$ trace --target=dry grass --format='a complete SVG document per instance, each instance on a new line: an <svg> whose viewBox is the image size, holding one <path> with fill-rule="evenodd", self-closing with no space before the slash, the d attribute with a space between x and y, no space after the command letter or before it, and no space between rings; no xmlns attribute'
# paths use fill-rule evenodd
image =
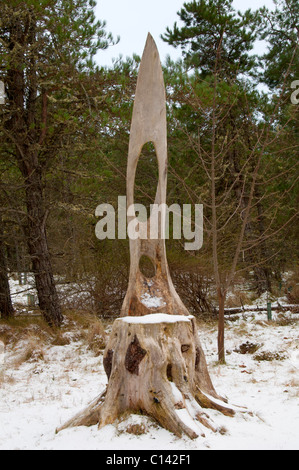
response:
<svg viewBox="0 0 299 470"><path fill-rule="evenodd" d="M247 321L242 320L238 326L236 327L234 327L234 332L237 336L241 336L241 337L249 335L248 334L248 326L246 322Z"/></svg>
<svg viewBox="0 0 299 470"><path fill-rule="evenodd" d="M147 431L147 429L145 425L143 424L130 424L125 428L124 432L138 436L145 434Z"/></svg>
<svg viewBox="0 0 299 470"><path fill-rule="evenodd" d="M295 304L299 304L299 285L294 285L290 292L287 294L288 300L290 303Z"/></svg>
<svg viewBox="0 0 299 470"><path fill-rule="evenodd" d="M0 369L0 388L5 384L10 384L12 385L16 383L16 379L12 376L7 374L6 372L2 370L2 372Z"/></svg>
<svg viewBox="0 0 299 470"><path fill-rule="evenodd" d="M294 324L298 322L298 319L294 317L295 318L293 318L288 315L281 313L277 315L275 320L275 324L281 326L286 326Z"/></svg>
<svg viewBox="0 0 299 470"><path fill-rule="evenodd" d="M44 344L36 337L32 336L26 338L26 342L23 340L24 345L20 353L15 356L12 362L13 367L19 368L24 362L36 362L44 360L45 355L44 348Z"/></svg>
<svg viewBox="0 0 299 470"><path fill-rule="evenodd" d="M107 340L105 330L103 324L100 319L99 320L96 316L92 321L90 325L86 334L86 340L88 344L89 349L93 351L97 356L101 354L105 348Z"/></svg>
<svg viewBox="0 0 299 470"><path fill-rule="evenodd" d="M68 310L64 312L64 320L63 324L62 329L70 331L71 330L84 330L88 328L92 322L96 317L94 313L84 310Z"/></svg>
<svg viewBox="0 0 299 470"><path fill-rule="evenodd" d="M66 331L72 338L72 340L81 340L87 343L90 350L92 350L97 355L101 354L106 345L106 341L107 341L104 324L100 318L93 313L85 311L69 311L65 313L65 319L62 331Z"/></svg>
<svg viewBox="0 0 299 470"><path fill-rule="evenodd" d="M7 320L9 321L0 320L0 340L6 345L14 345L21 341L29 337L35 337L43 342L49 341L53 334L53 330L40 318L29 317L17 317Z"/></svg>
<svg viewBox="0 0 299 470"><path fill-rule="evenodd" d="M16 317L7 321L0 320L0 340L9 351L11 366L18 367L25 362L34 362L44 360L46 348L50 346L64 346L69 344L73 341L82 341L97 356L101 354L106 345L106 338L105 329L102 321L93 314L88 312L76 311L70 311L65 313L62 328L51 328L39 317Z"/></svg>
<svg viewBox="0 0 299 470"><path fill-rule="evenodd" d="M159 429L159 426L156 420L148 416L143 415L143 413L136 411L133 413L136 418L132 423L132 413L127 410L121 416L118 421L117 427L117 431L118 435L122 435L124 433L131 434L137 436L143 435L149 432L149 428Z"/></svg>
<svg viewBox="0 0 299 470"><path fill-rule="evenodd" d="M54 346L64 346L70 344L70 337L69 337L62 332L63 331L58 330L55 334L55 335L51 343Z"/></svg>
<svg viewBox="0 0 299 470"><path fill-rule="evenodd" d="M221 435L225 435L229 433L228 430L225 426L220 426L217 430L217 432L221 434Z"/></svg>
<svg viewBox="0 0 299 470"><path fill-rule="evenodd" d="M40 360L44 360L44 354L45 346L50 343L53 333L50 328L41 318L31 317L16 317L7 321L1 320L0 323L0 340L4 343L6 351L6 355L11 357L10 364L13 367L18 367L25 362L36 362Z"/></svg>
<svg viewBox="0 0 299 470"><path fill-rule="evenodd" d="M94 351L98 355L106 347L106 337L104 324L101 319L91 312L76 310L70 310L64 313L64 318L65 318L63 326L61 330L63 335L68 338L71 336L72 340L81 340L87 343L90 350ZM66 332L68 336L65 335Z"/></svg>

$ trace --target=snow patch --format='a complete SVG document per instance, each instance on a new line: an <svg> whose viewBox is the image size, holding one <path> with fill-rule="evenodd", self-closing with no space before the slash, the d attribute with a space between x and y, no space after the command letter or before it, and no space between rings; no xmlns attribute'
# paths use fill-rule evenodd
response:
<svg viewBox="0 0 299 470"><path fill-rule="evenodd" d="M174 382L170 382L171 388L172 388L172 392L174 399L176 403L182 402L182 403L184 402L182 394L175 384Z"/></svg>
<svg viewBox="0 0 299 470"><path fill-rule="evenodd" d="M193 318L195 318L191 315L189 316L177 315L173 315L162 313L153 313L155 314L150 314L142 316L131 316L123 317L117 320L123 321L127 323L131 323L137 324L142 323L146 324L165 323L188 322Z"/></svg>
<svg viewBox="0 0 299 470"><path fill-rule="evenodd" d="M186 408L182 408L184 409L175 410L176 413L179 418L184 424L198 435L200 436L202 434L202 430L196 423L192 418Z"/></svg>
<svg viewBox="0 0 299 470"><path fill-rule="evenodd" d="M166 305L162 298L161 297L153 296L152 296L148 293L144 293L141 297L141 303L147 307L150 308L156 308L161 307Z"/></svg>

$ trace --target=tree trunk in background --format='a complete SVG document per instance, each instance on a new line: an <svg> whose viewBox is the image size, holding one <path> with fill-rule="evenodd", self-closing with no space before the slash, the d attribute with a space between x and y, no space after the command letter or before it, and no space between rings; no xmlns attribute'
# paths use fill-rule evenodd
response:
<svg viewBox="0 0 299 470"><path fill-rule="evenodd" d="M218 292L219 313L218 322L218 361L221 363L225 363L225 359L224 338L224 316L225 296L219 287Z"/></svg>
<svg viewBox="0 0 299 470"><path fill-rule="evenodd" d="M266 239L264 240L256 247L257 257L257 266L253 267L255 282L256 280L256 290L259 296L265 292L272 293L272 273L271 269L267 266L268 262L264 263L260 266L258 264L263 258L266 259L269 257L269 252ZM257 207L258 218L257 222L258 232L261 238L263 238L266 231L265 212L263 208L261 200L262 198L259 187L255 189L255 196L257 199L256 207Z"/></svg>
<svg viewBox="0 0 299 470"><path fill-rule="evenodd" d="M28 214L28 231L27 236L29 253L32 261L32 269L34 274L39 304L39 306L45 319L50 326L60 326L63 318L54 280L53 271L49 251L45 227L46 223L47 213L44 208L44 204L42 186L41 175L36 167L31 172L27 180L26 195L26 202Z"/></svg>
<svg viewBox="0 0 299 470"><path fill-rule="evenodd" d="M5 250L2 237L3 233L2 222L0 219L0 310L1 318L9 318L13 316L14 312L10 294L9 282L8 278L6 261Z"/></svg>
<svg viewBox="0 0 299 470"><path fill-rule="evenodd" d="M6 130L14 144L17 164L24 180L26 196L27 222L26 237L34 275L40 309L45 319L50 326L60 326L63 319L55 285L45 229L47 216L45 208L43 189L44 163L41 159L39 152L43 142L47 121L47 98L45 93L41 104L38 100L38 75L35 57L32 52L38 43L37 34L37 21L34 13L31 9L25 19L26 28L15 14L9 26L10 49L15 52L12 54L10 67L7 74L7 96L12 110L10 119L6 124ZM38 131L38 124L42 113L42 120L40 124L42 131ZM25 53L29 48L30 54Z"/></svg>

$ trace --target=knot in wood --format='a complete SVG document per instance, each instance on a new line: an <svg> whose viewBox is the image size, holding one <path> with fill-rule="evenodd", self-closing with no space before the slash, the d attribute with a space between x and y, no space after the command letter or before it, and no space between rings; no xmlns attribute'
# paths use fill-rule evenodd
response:
<svg viewBox="0 0 299 470"><path fill-rule="evenodd" d="M107 354L103 360L103 363L104 369L109 380L111 373L112 369L112 365L113 355L114 354L113 350L109 349L107 353Z"/></svg>
<svg viewBox="0 0 299 470"><path fill-rule="evenodd" d="M146 354L146 351L142 348L138 339L136 335L135 335L133 340L128 347L125 359L125 366L128 371L132 374L139 375L139 366L140 362L141 362Z"/></svg>

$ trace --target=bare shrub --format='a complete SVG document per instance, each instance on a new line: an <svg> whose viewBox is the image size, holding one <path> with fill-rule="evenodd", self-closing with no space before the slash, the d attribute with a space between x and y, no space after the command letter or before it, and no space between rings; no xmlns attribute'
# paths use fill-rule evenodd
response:
<svg viewBox="0 0 299 470"><path fill-rule="evenodd" d="M287 296L288 302L292 304L299 304L299 269L296 269L289 277L287 280L286 294Z"/></svg>
<svg viewBox="0 0 299 470"><path fill-rule="evenodd" d="M214 311L213 302L211 294L213 283L211 278L208 273L198 267L181 265L177 263L173 262L170 264L171 276L176 289L183 302L191 313L200 318L208 318L214 315Z"/></svg>
<svg viewBox="0 0 299 470"><path fill-rule="evenodd" d="M88 275L84 274L79 278L74 279L66 277L59 287L60 299L65 310L76 310L93 312L97 315L103 318L117 318L119 315L126 292L128 284L128 270L129 260L127 247L118 243L117 246L107 239L101 248L102 252L97 253L92 261Z"/></svg>
<svg viewBox="0 0 299 470"><path fill-rule="evenodd" d="M294 285L290 290L287 295L288 301L292 304L299 304L299 285Z"/></svg>
<svg viewBox="0 0 299 470"><path fill-rule="evenodd" d="M281 352L261 351L261 352L253 356L254 360L259 361L257 362L266 361L275 361L273 360L281 361L287 359L287 355L285 353Z"/></svg>
<svg viewBox="0 0 299 470"><path fill-rule="evenodd" d="M249 293L244 290L241 290L237 289L229 295L228 296L226 302L226 307L230 308L237 307L242 307L243 305L247 305L252 303L252 298Z"/></svg>
<svg viewBox="0 0 299 470"><path fill-rule="evenodd" d="M256 343L252 343L248 341L245 341L247 342L241 344L239 347L234 349L234 352L236 352L240 354L252 354L256 352L259 348L261 345Z"/></svg>

